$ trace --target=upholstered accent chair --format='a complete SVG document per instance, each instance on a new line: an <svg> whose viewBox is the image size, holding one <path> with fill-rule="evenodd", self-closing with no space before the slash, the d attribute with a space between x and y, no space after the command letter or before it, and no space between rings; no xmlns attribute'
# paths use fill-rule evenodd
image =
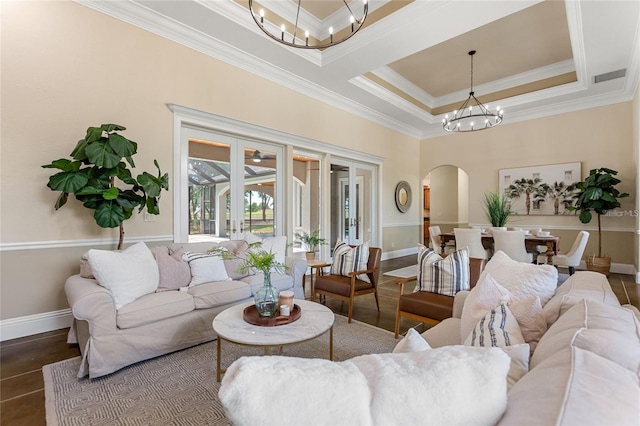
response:
<svg viewBox="0 0 640 426"><path fill-rule="evenodd" d="M404 288L405 284L417 280L417 276L401 279L395 282L399 285L399 293L396 316L395 327L395 337L397 338L399 334L400 321L402 317L417 321L420 321L434 326L444 319L452 317L454 297L425 291L421 291L404 294ZM474 258L469 258L469 279L470 287L473 288L477 282L483 270L486 263L486 259Z"/></svg>
<svg viewBox="0 0 640 426"><path fill-rule="evenodd" d="M494 241L494 252L502 251L512 259L521 262L533 263L533 254L526 251L525 240L525 235L524 231L493 230L492 232Z"/></svg>
<svg viewBox="0 0 640 426"><path fill-rule="evenodd" d="M587 231L580 231L575 240L570 250L566 253L560 253L553 256L553 266L565 267L569 269L569 274L572 275L575 273L575 267L579 266L590 235ZM537 260L538 264L547 264L547 254L539 254Z"/></svg>
<svg viewBox="0 0 640 426"><path fill-rule="evenodd" d="M355 297L373 293L375 298L378 311L380 310L377 289L382 249L375 247L370 247L367 269L350 272L349 276L337 275L329 273L323 273L322 268L317 269L312 299L317 301L317 296L325 296L341 300L348 303L348 322L351 322ZM370 283L357 278L360 274L365 274L368 276Z"/></svg>
<svg viewBox="0 0 640 426"><path fill-rule="evenodd" d="M467 247L469 251L469 257L474 258L489 259L491 255L491 249L485 249L482 243L482 229L477 229L455 228L454 229L456 249L459 250L465 247Z"/></svg>

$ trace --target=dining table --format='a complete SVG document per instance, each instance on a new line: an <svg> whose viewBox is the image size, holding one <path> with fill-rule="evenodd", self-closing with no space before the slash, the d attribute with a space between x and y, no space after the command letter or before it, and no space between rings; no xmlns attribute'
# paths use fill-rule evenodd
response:
<svg viewBox="0 0 640 426"><path fill-rule="evenodd" d="M534 254L534 261L536 257L535 254L541 253L538 250L538 246L546 246L547 264L553 265L553 256L558 253L560 242L560 237L551 235L547 236L539 236L531 234L527 234L525 237L525 247L527 251ZM446 243L451 241L455 242L455 236L454 232L446 232L440 234L441 242L441 254L444 255ZM485 249L493 249L494 243L492 234L488 233L482 233L482 243Z"/></svg>

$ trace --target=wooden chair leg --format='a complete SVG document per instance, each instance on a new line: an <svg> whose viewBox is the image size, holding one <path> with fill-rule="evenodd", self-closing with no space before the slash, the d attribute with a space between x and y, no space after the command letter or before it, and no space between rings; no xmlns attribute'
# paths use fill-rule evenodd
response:
<svg viewBox="0 0 640 426"><path fill-rule="evenodd" d="M400 317L399 308L396 313L395 326L395 338L397 339L399 335Z"/></svg>
<svg viewBox="0 0 640 426"><path fill-rule="evenodd" d="M377 310L380 311L380 309L378 295L377 291L375 292L374 293L375 299L377 307Z"/></svg>
<svg viewBox="0 0 640 426"><path fill-rule="evenodd" d="M348 323L351 323L352 316L353 304L353 299L352 297L349 301L348 308Z"/></svg>

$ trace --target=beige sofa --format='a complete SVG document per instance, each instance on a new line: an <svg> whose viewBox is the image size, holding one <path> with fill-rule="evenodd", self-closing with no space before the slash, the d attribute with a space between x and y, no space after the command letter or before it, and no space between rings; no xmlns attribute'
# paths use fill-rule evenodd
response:
<svg viewBox="0 0 640 426"><path fill-rule="evenodd" d="M461 292L456 295L453 315L420 335L412 330L400 341L393 353L363 356L334 364L326 360L271 357L244 357L232 364L223 380L219 395L229 417L235 425L264 424L298 424L302 418L314 424L423 424L574 425L640 425L640 326L638 309L630 305L621 306L604 275L585 271L576 273L560 286L545 295L545 286L539 286L545 303L536 312L542 331L531 356L528 342L503 349L466 346L461 334L465 302L473 303L479 293ZM518 268L534 271L532 275L494 272L496 277L511 279L517 286L529 279L529 285L511 288L510 292L524 291L546 280L532 277L537 273L546 274L547 270L535 266L515 265L503 262L511 272ZM306 402L295 398L305 387L314 389L314 401ZM280 391L270 394L267 406L255 396L274 388ZM278 407L274 412L269 411L269 406Z"/></svg>
<svg viewBox="0 0 640 426"><path fill-rule="evenodd" d="M640 332L639 311L633 306L620 304L605 276L596 272L579 271L558 287L553 297L544 305L543 310L548 328L538 343L530 359L528 372L509 389L507 408L498 425L613 425L640 424ZM462 311L469 292L461 292L455 298L453 316L421 334L432 348L461 344L460 332Z"/></svg>
<svg viewBox="0 0 640 426"><path fill-rule="evenodd" d="M245 277L201 284L172 291L159 291L146 294L117 309L112 292L99 284L95 278L85 278L79 274L69 277L65 284L65 292L75 320L69 334L69 342L79 344L82 355L82 360L77 377L89 376L93 378L109 374L127 365L212 340L216 337L212 329L212 320L217 314L230 306L252 300L254 293L263 283L263 275L258 273ZM295 298L305 299L302 285L307 266L304 259L283 256L288 271L284 274L272 272L271 277L272 284L281 291L292 290ZM173 244L172 249L182 248L192 252L205 252L212 247L212 243ZM85 270L83 275L90 276Z"/></svg>

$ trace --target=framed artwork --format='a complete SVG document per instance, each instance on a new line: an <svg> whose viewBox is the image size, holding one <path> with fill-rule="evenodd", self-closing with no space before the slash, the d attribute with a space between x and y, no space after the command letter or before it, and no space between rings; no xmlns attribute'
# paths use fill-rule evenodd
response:
<svg viewBox="0 0 640 426"><path fill-rule="evenodd" d="M574 204L580 191L575 188L575 184L581 180L581 162L559 164L506 169L499 170L499 191L508 197L513 215L575 215L565 208Z"/></svg>

